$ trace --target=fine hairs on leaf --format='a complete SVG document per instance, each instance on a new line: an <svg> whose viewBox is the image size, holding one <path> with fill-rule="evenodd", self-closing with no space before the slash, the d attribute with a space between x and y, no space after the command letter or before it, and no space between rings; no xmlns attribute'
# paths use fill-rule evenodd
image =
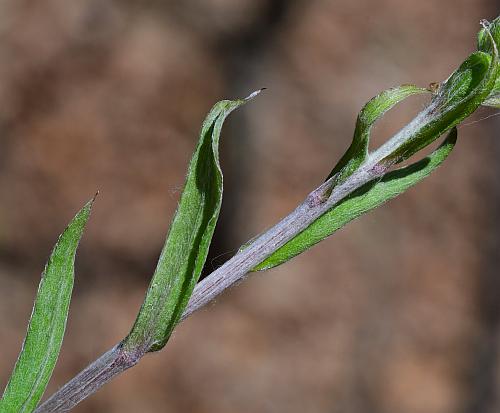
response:
<svg viewBox="0 0 500 413"><path fill-rule="evenodd" d="M484 22L478 36L478 50L470 55L446 80L428 89L404 85L384 91L369 101L358 116L351 145L324 181L315 189L288 215L272 227L243 245L232 258L198 283L222 204L223 180L219 159L219 139L224 121L230 113L258 95L260 90L243 99L221 101L212 108L202 126L198 143L189 165L185 185L164 246L144 300L132 328L125 338L75 376L42 404L38 404L52 372L61 346L73 282L73 265L76 248L90 213L92 201L84 207L61 236L49 260L38 293L24 345L0 404L0 413L32 412L43 413L68 411L117 375L134 366L147 353L160 350L165 346L178 323L251 272L269 269L286 262L332 234L352 220L392 199L423 180L448 158L457 141L457 125L482 105L499 107L499 64L500 21L498 17L492 23ZM430 102L414 119L373 152L368 151L371 128L385 113L407 97L432 90ZM397 168L399 164L447 134L439 148L407 166Z"/></svg>

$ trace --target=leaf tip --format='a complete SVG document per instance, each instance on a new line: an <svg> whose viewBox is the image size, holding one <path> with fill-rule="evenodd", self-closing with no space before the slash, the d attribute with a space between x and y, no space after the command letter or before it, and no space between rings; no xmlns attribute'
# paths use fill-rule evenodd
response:
<svg viewBox="0 0 500 413"><path fill-rule="evenodd" d="M90 214L90 213L97 198L101 191L97 190L94 195L85 205L82 209L81 212L84 212L84 210L86 214Z"/></svg>
<svg viewBox="0 0 500 413"><path fill-rule="evenodd" d="M257 96L263 91L267 89L266 86L255 91L250 94L245 98L244 97L244 101L249 101L253 99Z"/></svg>

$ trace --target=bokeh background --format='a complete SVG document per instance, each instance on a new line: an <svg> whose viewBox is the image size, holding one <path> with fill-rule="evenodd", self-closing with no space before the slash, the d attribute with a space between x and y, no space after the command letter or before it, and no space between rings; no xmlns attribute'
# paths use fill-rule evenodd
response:
<svg viewBox="0 0 500 413"><path fill-rule="evenodd" d="M99 189L101 193L78 254L76 284L63 350L47 394L53 391L126 334L138 310L182 188L186 167L205 114L217 99L241 97L262 86L270 89L229 119L223 131L222 150L226 189L222 214L205 272L209 272L230 257L239 245L289 212L324 178L350 141L357 112L368 99L387 87L411 82L424 86L444 79L474 48L480 18L494 18L500 12L499 0L377 0L242 0L126 1L2 0L0 6L0 386L4 387L19 350L41 271L52 245L73 214ZM189 412L476 413L500 411L500 276L499 265L500 231L500 117L484 119L495 112L483 108L460 128L458 147L437 173L399 198L352 223L331 238L278 269L253 276L180 325L164 352L151 355L76 408L74 412ZM425 98L412 98L390 113L374 130L373 145L379 144L409 120L425 103Z"/></svg>

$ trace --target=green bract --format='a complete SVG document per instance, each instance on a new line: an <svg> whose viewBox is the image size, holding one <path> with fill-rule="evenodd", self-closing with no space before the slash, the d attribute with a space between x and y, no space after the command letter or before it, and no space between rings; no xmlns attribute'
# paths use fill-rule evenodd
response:
<svg viewBox="0 0 500 413"><path fill-rule="evenodd" d="M213 107L203 124L198 145L189 165L185 186L163 250L143 304L131 331L122 343L124 348L129 350L141 348L145 351L155 351L161 349L166 343L186 306L204 265L221 206L223 178L219 162L219 152L218 148L221 129L225 119L232 111L244 104L256 94L252 94L249 98L233 101L221 101Z"/></svg>
<svg viewBox="0 0 500 413"><path fill-rule="evenodd" d="M0 413L30 413L35 409L44 392L56 363L62 344L74 280L74 263L76 250L92 208L93 199L78 213L60 237L47 263L40 282L27 332L22 349L0 403Z"/></svg>

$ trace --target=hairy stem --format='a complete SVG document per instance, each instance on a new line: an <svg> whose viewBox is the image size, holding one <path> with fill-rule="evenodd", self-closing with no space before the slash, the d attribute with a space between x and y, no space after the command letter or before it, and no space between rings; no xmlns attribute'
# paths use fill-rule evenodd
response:
<svg viewBox="0 0 500 413"><path fill-rule="evenodd" d="M418 127L432 121L436 113L435 107L431 101L429 106L416 116L414 120L407 125L377 150L373 152L359 168L341 184L337 186L330 192L331 184L335 176L331 178L309 194L302 204L277 224L258 237L248 246L200 282L195 288L188 305L182 316L181 321L222 293L227 288L244 278L247 273L278 249L305 229L318 218L351 193L365 184L385 174L390 165L380 163L384 158L407 141ZM114 377L137 363L147 353L143 349L132 352L126 351L118 344L83 370L36 409L36 413L51 413L68 411L81 401L95 392Z"/></svg>
<svg viewBox="0 0 500 413"><path fill-rule="evenodd" d="M139 352L128 352L123 350L120 345L117 345L97 359L61 388L44 403L36 409L36 412L66 412L70 410L81 401L95 392L104 384L109 381L114 377L136 364L144 354Z"/></svg>
<svg viewBox="0 0 500 413"><path fill-rule="evenodd" d="M372 153L360 168L342 184L334 188L330 195L325 199L324 195L328 193L333 177L309 194L305 201L290 214L273 227L257 238L246 248L238 253L223 265L197 284L181 320L186 318L195 311L205 305L229 287L244 278L250 270L260 263L291 239L304 230L314 221L351 193L365 184L385 174L389 165L380 165L379 162L404 143L417 127L430 120L429 114L434 110L432 102L426 109L416 116L414 120L389 140L376 151Z"/></svg>

